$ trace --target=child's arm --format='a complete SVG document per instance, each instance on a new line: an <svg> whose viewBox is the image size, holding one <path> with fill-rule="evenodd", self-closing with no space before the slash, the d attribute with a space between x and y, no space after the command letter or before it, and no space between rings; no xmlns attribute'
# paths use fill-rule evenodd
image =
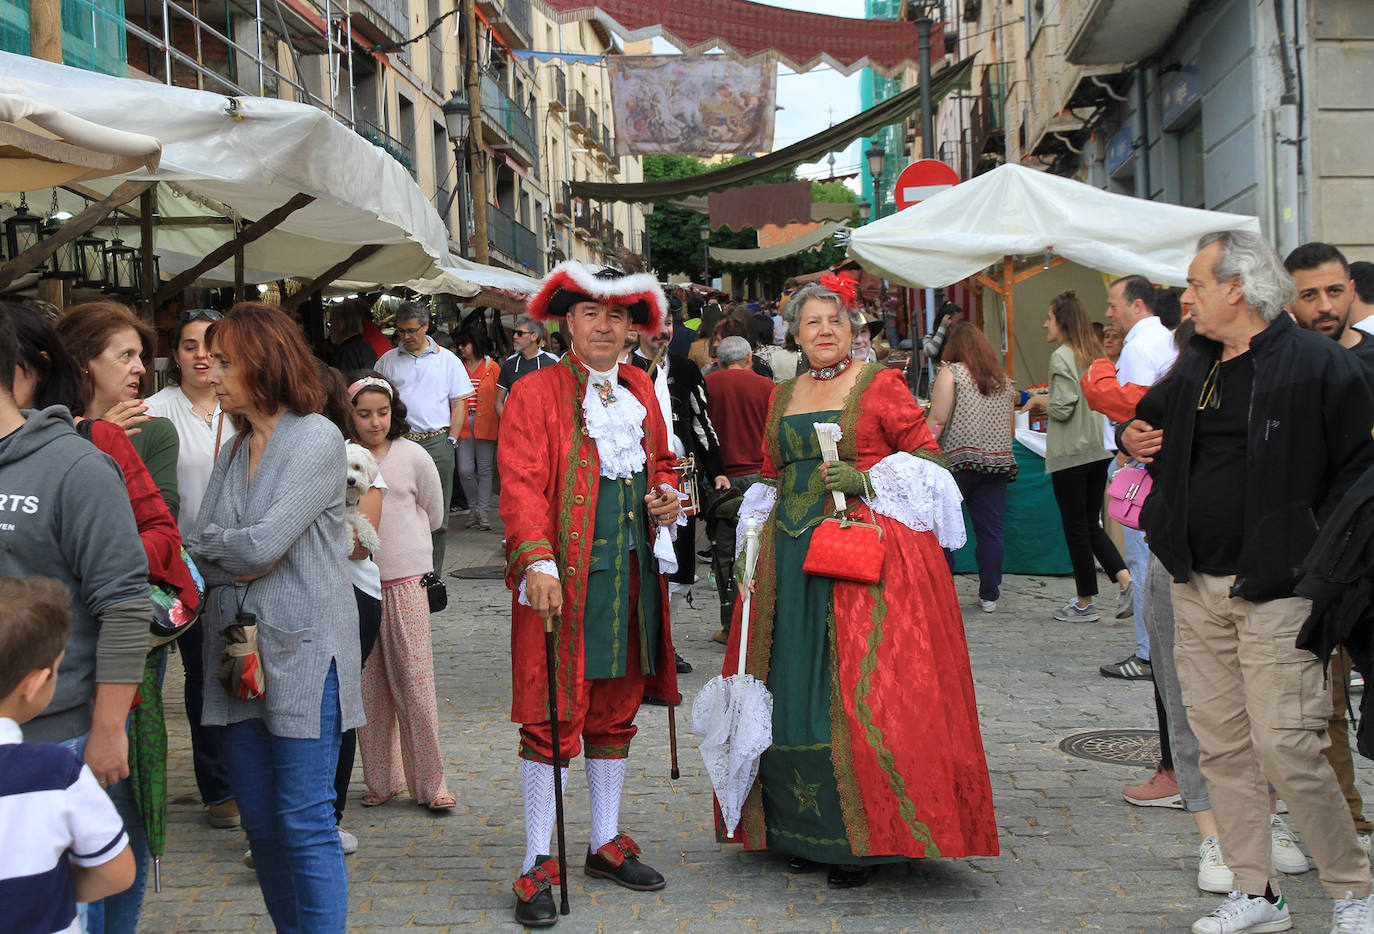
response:
<svg viewBox="0 0 1374 934"><path fill-rule="evenodd" d="M128 889L134 883L136 867L131 847L126 842L115 857L104 863L93 866L83 866L72 860L71 870L76 902L96 901Z"/></svg>

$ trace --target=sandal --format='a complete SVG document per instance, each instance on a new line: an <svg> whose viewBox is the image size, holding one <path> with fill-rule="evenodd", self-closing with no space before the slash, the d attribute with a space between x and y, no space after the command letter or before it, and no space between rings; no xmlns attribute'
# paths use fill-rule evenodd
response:
<svg viewBox="0 0 1374 934"><path fill-rule="evenodd" d="M360 800L361 807L376 807L387 803L394 797L395 793L383 794L368 789L362 796Z"/></svg>
<svg viewBox="0 0 1374 934"><path fill-rule="evenodd" d="M425 805L431 812L441 812L453 809L456 805L456 800L453 795L445 793L436 795L432 798Z"/></svg>

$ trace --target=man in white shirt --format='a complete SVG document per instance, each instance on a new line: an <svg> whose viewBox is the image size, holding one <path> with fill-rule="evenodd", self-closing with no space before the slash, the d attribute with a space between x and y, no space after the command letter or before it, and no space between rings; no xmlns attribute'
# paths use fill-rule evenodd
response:
<svg viewBox="0 0 1374 934"><path fill-rule="evenodd" d="M427 308L406 302L395 315L396 332L400 339L400 344L380 357L375 368L393 384L406 407L410 431L405 437L422 445L433 459L441 481L444 522L432 535L434 572L442 576L448 524L448 513L452 491L457 435L461 430L464 401L474 390L465 368L455 354L438 346L427 334L429 321Z"/></svg>
<svg viewBox="0 0 1374 934"><path fill-rule="evenodd" d="M1348 317L1348 325L1374 336L1374 264L1366 261L1356 261L1349 264L1350 278L1354 282L1355 294Z"/></svg>
<svg viewBox="0 0 1374 934"><path fill-rule="evenodd" d="M1123 348L1117 363L1116 375L1119 383L1151 386L1166 375L1172 367L1177 355L1172 335L1154 312L1156 290L1144 276L1132 275L1114 281L1108 289L1107 317L1123 336ZM1146 681L1152 677L1150 645L1143 614L1145 580L1149 563L1149 552L1143 531L1122 527L1125 560L1132 576L1132 610L1137 650L1123 661L1100 666L1102 676Z"/></svg>

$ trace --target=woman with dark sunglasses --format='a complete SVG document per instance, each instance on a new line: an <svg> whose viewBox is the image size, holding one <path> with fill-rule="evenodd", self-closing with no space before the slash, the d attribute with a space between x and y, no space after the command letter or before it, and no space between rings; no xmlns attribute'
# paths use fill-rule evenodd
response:
<svg viewBox="0 0 1374 934"><path fill-rule="evenodd" d="M209 326L223 316L220 312L207 309L186 309L181 313L171 337L171 358L167 373L168 386L146 399L147 414L168 418L176 428L180 444L177 465L177 477L180 500L178 524L184 535L196 518L214 466L218 445L231 444L237 432L220 411L214 388L208 381L211 360L205 338ZM185 705L191 733L194 773L210 826L223 829L237 828L241 823L221 751L221 728L201 725L204 676L202 657L203 627L197 620L179 640L179 652L185 671Z"/></svg>

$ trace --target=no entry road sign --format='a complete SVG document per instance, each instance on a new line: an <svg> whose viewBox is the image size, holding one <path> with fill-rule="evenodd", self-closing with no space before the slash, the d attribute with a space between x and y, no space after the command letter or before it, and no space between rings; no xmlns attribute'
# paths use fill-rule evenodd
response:
<svg viewBox="0 0 1374 934"><path fill-rule="evenodd" d="M899 175L896 182L895 200L898 210L902 210L931 197L959 183L960 179L956 171L948 165L937 159L922 159L909 164Z"/></svg>

